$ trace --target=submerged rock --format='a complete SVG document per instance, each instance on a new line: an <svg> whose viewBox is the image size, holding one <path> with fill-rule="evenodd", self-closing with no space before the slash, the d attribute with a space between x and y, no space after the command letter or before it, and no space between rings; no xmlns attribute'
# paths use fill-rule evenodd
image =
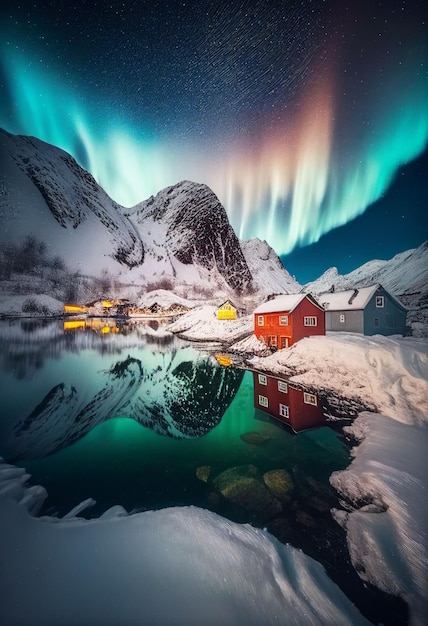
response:
<svg viewBox="0 0 428 626"><path fill-rule="evenodd" d="M263 476L263 481L269 490L278 500L284 504L288 504L292 499L294 492L294 483L289 473L284 469L279 469L266 472Z"/></svg>
<svg viewBox="0 0 428 626"><path fill-rule="evenodd" d="M261 519L267 519L280 512L282 509L281 503L267 488L260 478L259 470L253 465L245 465L231 468L221 473L214 479L213 484L215 488L224 498L250 512L256 514Z"/></svg>
<svg viewBox="0 0 428 626"><path fill-rule="evenodd" d="M206 483L208 483L209 478L211 473L211 466L201 466L196 469L196 475L198 479Z"/></svg>
<svg viewBox="0 0 428 626"><path fill-rule="evenodd" d="M245 433L241 435L240 436L241 439L247 443L254 445L262 445L264 444L271 439L271 437L257 432L248 432L250 433Z"/></svg>

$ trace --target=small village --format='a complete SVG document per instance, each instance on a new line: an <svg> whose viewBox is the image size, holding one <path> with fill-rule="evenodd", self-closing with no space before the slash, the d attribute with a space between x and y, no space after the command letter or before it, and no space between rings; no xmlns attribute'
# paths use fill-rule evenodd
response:
<svg viewBox="0 0 428 626"><path fill-rule="evenodd" d="M270 296L264 303L253 309L254 323L253 331L256 338L262 342L273 351L288 348L303 338L316 335L325 335L327 331L352 332L370 336L375 334L388 335L398 334L405 335L407 330L406 321L407 310L397 298L387 291L379 283L372 286L340 292L331 291L314 296L304 293ZM125 299L100 299L84 305L72 304L64 304L64 312L67 317L140 318L172 318L189 312L191 308L179 303L163 306L157 302L147 307L139 307ZM245 314L231 300L227 300L217 307L216 316L218 320L236 320Z"/></svg>
<svg viewBox="0 0 428 626"><path fill-rule="evenodd" d="M247 334L260 346L264 346L265 354L286 350L305 338L343 332L369 336L376 335L406 335L406 308L391 294L378 283L368 287L338 292L331 290L316 297L310 294L304 293L271 296L248 316L229 299L212 311L213 322L228 326L252 317L252 323L247 326ZM274 418L297 432L326 425L326 408L313 389L293 383L281 376L277 376L263 371L252 371L253 379L254 408ZM67 318L64 322L64 331L91 330L104 335L123 332L123 323L138 319L155 320L170 320L185 317L192 309L182 304L163 306L157 302L148 307L139 307L125 300L96 300L84 306L68 304L64 306ZM236 365L235 359L226 353L215 353L215 357L219 365L225 367ZM212 341L218 339L214 330ZM197 308L192 314L197 315Z"/></svg>

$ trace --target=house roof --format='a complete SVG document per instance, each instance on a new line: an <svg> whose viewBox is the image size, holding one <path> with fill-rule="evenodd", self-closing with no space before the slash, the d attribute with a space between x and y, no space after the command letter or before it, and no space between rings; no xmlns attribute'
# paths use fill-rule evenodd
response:
<svg viewBox="0 0 428 626"><path fill-rule="evenodd" d="M381 294L386 292L378 283L370 286L357 289L352 289L341 292L326 292L318 295L318 300L327 311L358 310L363 310L377 291ZM391 293L387 292L390 297L396 302L399 307L406 309Z"/></svg>
<svg viewBox="0 0 428 626"><path fill-rule="evenodd" d="M307 298L320 309L322 309L319 303L315 301L313 297L310 294L300 293L296 294L280 295L258 306L254 311L255 314L265 313L286 312L291 313L303 299Z"/></svg>
<svg viewBox="0 0 428 626"><path fill-rule="evenodd" d="M237 309L236 305L230 300L228 299L219 306L218 309L220 309L227 304L228 304L234 308Z"/></svg>

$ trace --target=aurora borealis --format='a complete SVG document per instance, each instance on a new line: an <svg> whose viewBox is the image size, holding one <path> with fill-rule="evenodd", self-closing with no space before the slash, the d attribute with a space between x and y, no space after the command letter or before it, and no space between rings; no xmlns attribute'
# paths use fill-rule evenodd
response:
<svg viewBox="0 0 428 626"><path fill-rule="evenodd" d="M280 255L314 243L340 226L349 224L385 195L402 167L426 152L428 137L428 88L426 26L423 3L416 0L348 3L330 0L268 2L264 1L212 2L205 0L182 2L76 2L68 4L38 1L6 2L1 8L1 92L0 126L13 133L34 135L68 151L88 170L115 200L128 207L185 178L208 184L223 202L235 231L242 238L259 237L268 241ZM390 250L403 250L398 233Z"/></svg>

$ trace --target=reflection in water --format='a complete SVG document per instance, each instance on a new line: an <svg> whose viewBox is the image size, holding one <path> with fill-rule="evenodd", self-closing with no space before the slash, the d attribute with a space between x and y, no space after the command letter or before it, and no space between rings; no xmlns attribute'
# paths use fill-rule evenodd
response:
<svg viewBox="0 0 428 626"><path fill-rule="evenodd" d="M373 623L404 624L402 605L393 604L389 622L386 618L385 598L364 586L349 562L344 531L332 518L331 509L339 504L329 482L329 475L349 464L349 450L331 428L323 427L294 434L289 428L280 428L267 414L264 421L253 418L263 415L253 407L274 410L276 402L289 408L288 421L294 429L316 425L292 412L300 404L293 401L293 387L273 376L261 381L250 373L235 369L226 355L204 356L164 331L162 323L118 326L119 332L95 332L89 328L64 331L63 321L22 320L0 322L0 454L7 459L25 459L20 463L32 475L34 484L43 484L49 495L42 513L63 515L89 497L97 502L85 515L97 517L113 505L121 504L129 511L195 504L231 519L264 527L281 541L299 548L323 564L328 573ZM305 411L320 407L308 396Z"/></svg>
<svg viewBox="0 0 428 626"><path fill-rule="evenodd" d="M75 328L96 331L92 333L73 333L70 343L68 331L55 325L41 328L39 333L33 330L29 341L16 328L12 328L12 340L5 331L2 337L2 363L5 374L1 379L2 411L3 415L0 431L3 447L1 453L8 460L39 457L47 455L69 445L106 420L118 416L129 417L160 434L176 438L200 437L216 426L238 390L244 373L240 370L220 368L212 357L201 354L184 344L167 349L163 344L154 351L151 346L158 331L149 326L127 327L123 337L119 335L119 325L108 326L109 330L116 329L110 348L106 350L106 322L111 324L114 320L81 320L86 324ZM24 399L21 385L16 379L26 377ZM160 333L161 339L165 340L165 333ZM144 340L145 332L149 340Z"/></svg>
<svg viewBox="0 0 428 626"><path fill-rule="evenodd" d="M113 318L88 318L86 319L80 319L64 320L63 325L64 331L90 330L104 334L112 333L116 334L125 329L125 325L119 325Z"/></svg>
<svg viewBox="0 0 428 626"><path fill-rule="evenodd" d="M296 432L325 425L325 418L318 396L301 389L292 384L289 380L261 373L253 372L254 386L254 407L272 416L276 419L289 426Z"/></svg>

